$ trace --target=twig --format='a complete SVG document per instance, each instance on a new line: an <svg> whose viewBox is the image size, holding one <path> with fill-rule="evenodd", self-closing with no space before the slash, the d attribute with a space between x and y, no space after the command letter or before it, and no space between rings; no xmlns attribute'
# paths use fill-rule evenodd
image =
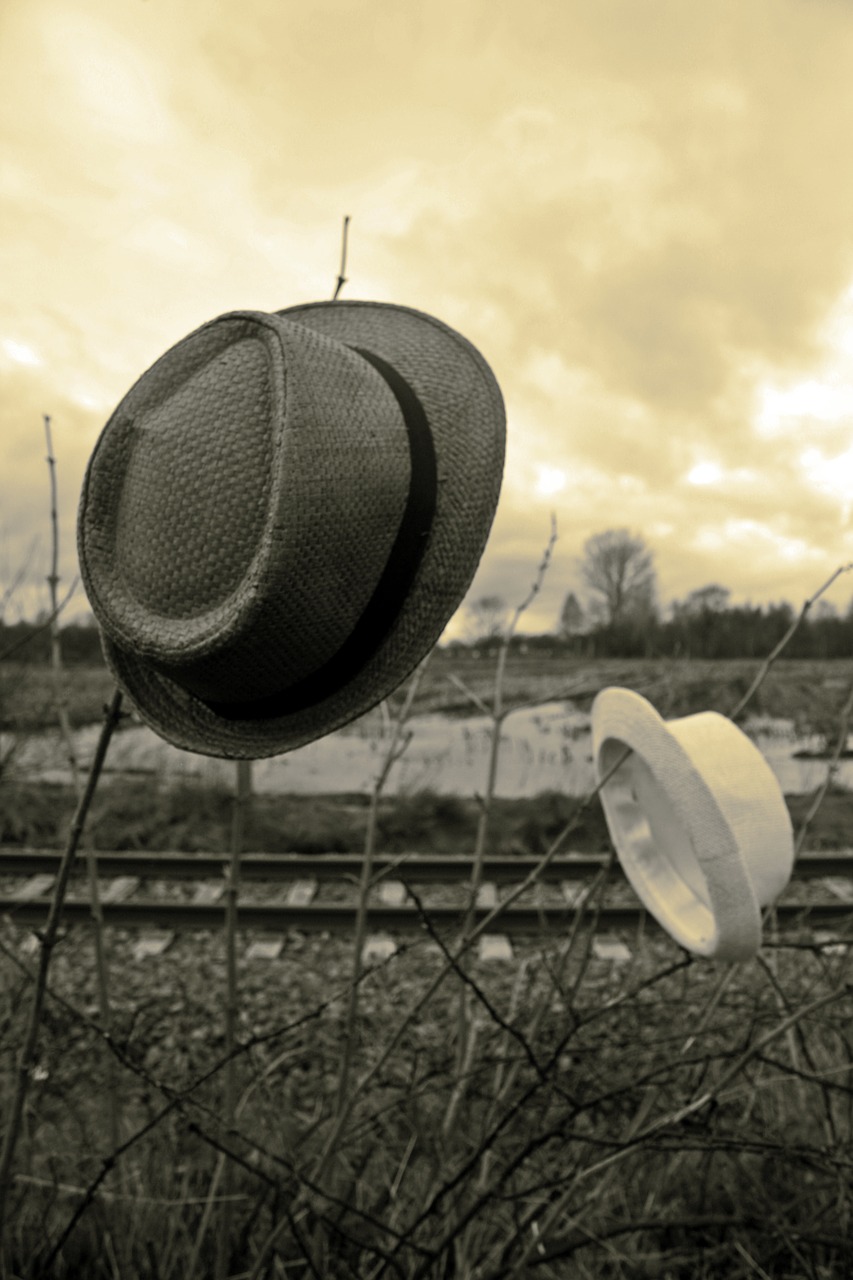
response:
<svg viewBox="0 0 853 1280"><path fill-rule="evenodd" d="M473 703L482 714L488 717L493 714L493 709L482 699L455 673L450 673L449 678L452 683Z"/></svg>
<svg viewBox="0 0 853 1280"><path fill-rule="evenodd" d="M557 536L556 516L551 513L549 538L529 592L515 610L502 635L495 672L493 702L490 712L492 724L486 783L480 806L468 893L468 899L462 930L464 936L469 933L473 922L477 897L482 881L482 871L490 824L500 754L502 727L506 713L502 704L506 663L510 642L521 617L539 592L550 565ZM467 989L463 986L459 999L457 1030L457 1066L459 1090L454 1090L454 1100L464 1086L464 1064L471 1055L467 1042L472 1032ZM444 1117L444 1132L448 1132L454 1118L449 1110ZM460 969L464 968L464 957L460 956Z"/></svg>
<svg viewBox="0 0 853 1280"><path fill-rule="evenodd" d="M545 1075L536 1057L532 1047L524 1035L503 1017L473 977L462 967L432 923L428 909L412 886L407 884L407 891L430 938L437 946L449 966L459 979L470 989L497 1027L516 1040L534 1071L541 1080L545 1080Z"/></svg>
<svg viewBox="0 0 853 1280"><path fill-rule="evenodd" d="M119 1164L127 1152L176 1110L186 1118L191 1129L224 1159L233 1159L252 1175L273 1186L272 1179L261 1169L248 1163L236 1152L226 1147L210 1133L192 1122L187 1112L187 1102L221 1126L221 1116L210 1106L193 1096L236 1056L247 1053L257 1045L269 1043L316 1020L342 996L342 990L335 991L314 1010L275 1030L254 1035L221 1058L183 1089L179 1090L156 1078L141 1064L128 1055L104 1027L46 984L46 993L79 1022L99 1036L120 1063L167 1099L164 1106L103 1160L100 1169L83 1193L83 1198L44 1262L45 1274L98 1194L105 1179ZM276 1163L282 1164L313 1192L328 1199L330 1203L342 1204L332 1194L313 1184L284 1156L271 1154L256 1140L232 1127L227 1133ZM0 938L0 950L34 985L39 978ZM368 1220L369 1215L351 1205L352 1211ZM188 1267L186 1275L194 1274Z"/></svg>
<svg viewBox="0 0 853 1280"><path fill-rule="evenodd" d="M101 1039L120 1064L142 1080L148 1087L162 1093L168 1104L130 1140L122 1143L120 1149L111 1153L109 1160L111 1164L142 1136L158 1124L175 1108L181 1109L188 1102L221 1124L221 1113L193 1096L228 1066L232 1058L247 1055L256 1047L270 1044L315 1022L342 998L349 986L342 986L331 991L328 997L309 1012L270 1031L256 1033L241 1042L237 1041L231 1051L223 1055L182 1089L177 1089L156 1077L141 1063L133 1058L117 1041L110 1031L64 996L48 982L45 986L45 993L72 1017L76 1022L90 1030ZM31 969L0 937L0 951L34 987L38 980L38 972ZM257 1141L232 1128L231 1133L258 1151L267 1154ZM292 1168L280 1154L274 1158ZM275 1062L265 1068L265 1074L275 1068ZM91 1187L84 1193L90 1197ZM388 962L382 961L378 969Z"/></svg>
<svg viewBox="0 0 853 1280"><path fill-rule="evenodd" d="M60 730L67 753L75 796L79 800L81 791L79 766L74 746L68 714L68 703L63 683L61 640L57 614L58 610L57 589L59 581L58 569L59 549L58 514L56 466L52 443L50 416L45 414L43 418L46 440L50 484L51 548L51 568L47 578L50 595L51 611L50 618L51 666L54 683L56 709Z"/></svg>
<svg viewBox="0 0 853 1280"><path fill-rule="evenodd" d="M240 862L244 839L245 818L251 792L251 760L238 760L236 766L236 787L233 805L230 845L230 859L227 878L225 923L226 979L225 1053L229 1055L224 1078L224 1117L226 1128L230 1129L234 1126L236 1107L236 1057L233 1052L236 1043L239 1011L236 945L237 917L240 881ZM226 1199L218 1224L215 1270L216 1280L224 1280L228 1270L232 1213L228 1199L234 1192L233 1163L221 1153L211 1186L211 1194L215 1194L220 1175L223 1180L223 1194Z"/></svg>
<svg viewBox="0 0 853 1280"><path fill-rule="evenodd" d="M463 937L459 940L452 955L455 962L470 949L481 935L489 930L512 903L535 884L560 851L566 839L576 828L587 810L602 789L630 755L630 747L626 749L598 782L595 788L579 801L574 813L554 839L546 852L524 880L520 882ZM364 1073L347 1096L343 1111L338 1115L327 1143L330 1150L337 1142L356 1100L385 1065L407 1029L420 1011L433 997L453 969L446 960L441 970L398 1023L380 1055Z"/></svg>
<svg viewBox="0 0 853 1280"><path fill-rule="evenodd" d="M57 600L59 548L59 537L56 468L52 440L50 415L44 415L44 423L50 481L52 546L51 570L47 578L50 593L51 611L50 619L51 663L58 722L69 763L71 778L76 801L80 800L82 789L80 770L68 714L68 702L65 690ZM103 916L100 900L97 857L92 840L83 839L93 936L99 1008L102 1020L108 1026L111 1018L108 975ZM120 1125L118 1097L114 1061L109 1059L109 1108L110 1145L113 1149L118 1145Z"/></svg>
<svg viewBox="0 0 853 1280"><path fill-rule="evenodd" d="M470 923L477 893L482 877L482 866L485 850L499 759L502 722L507 713L504 709L503 696L506 663L510 643L521 617L539 592L551 562L557 537L556 517L552 512L549 538L532 584L528 594L516 608L501 638L495 674L493 703L489 713L493 721L486 785L482 802L475 841L469 905L466 924ZM484 708L486 704L482 702L472 694L476 702Z"/></svg>
<svg viewBox="0 0 853 1280"><path fill-rule="evenodd" d="M50 963L57 936L68 883L90 805L94 795L112 734L121 716L122 693L117 690L105 712L105 718L85 788L76 809L58 873L46 925L41 937L41 948L36 983L33 991L27 1026L19 1061L17 1082L6 1127L0 1162L0 1251L3 1243L6 1208L8 1204L13 1160L29 1085L36 1063L39 1031Z"/></svg>
<svg viewBox="0 0 853 1280"><path fill-rule="evenodd" d="M22 563L14 575L10 584L4 590L0 596L0 621L4 617L6 607L17 589L25 578L39 542L37 535L31 541Z"/></svg>
<svg viewBox="0 0 853 1280"><path fill-rule="evenodd" d="M367 901L374 877L373 873L379 802L392 767L407 748L411 735L403 732L429 659L429 655L420 664L410 679L403 704L393 723L393 728L383 762L374 784L369 811L362 864L354 935L352 977L343 1036L341 1063L336 1093L334 1135L338 1130L338 1123L345 1114L358 1015L358 998L360 985L364 970L363 956L367 919ZM333 1146L333 1139L325 1146L318 1168L318 1177L325 1165Z"/></svg>
<svg viewBox="0 0 853 1280"><path fill-rule="evenodd" d="M343 220L342 237L341 256L339 272L332 299L333 301L337 300L341 290L347 279L345 274L346 268L348 228L350 219L349 215L346 215Z"/></svg>
<svg viewBox="0 0 853 1280"><path fill-rule="evenodd" d="M851 682L846 700L839 715L839 730L833 753L828 765L825 777L800 825L795 846L795 860L800 854L810 825L816 815L837 772L841 756L846 746L849 734L849 723L853 708L853 682Z"/></svg>
<svg viewBox="0 0 853 1280"><path fill-rule="evenodd" d="M36 625L21 638L0 652L0 662L4 662L32 641L37 635L51 627L54 621L61 613L75 592L79 579L75 576L67 592L53 612L43 621Z"/></svg>
<svg viewBox="0 0 853 1280"><path fill-rule="evenodd" d="M807 615L811 608L836 580L839 576L853 569L853 561L838 567L817 591L804 602L799 614L790 625L787 631L763 662L755 678L747 691L728 715L731 720L736 720L765 679L771 667L781 654Z"/></svg>
<svg viewBox="0 0 853 1280"><path fill-rule="evenodd" d="M847 988L843 987L819 997L800 1008L769 1030L740 1055L713 1087L687 1104L655 1120L628 1139L611 1154L588 1166L575 1176L567 1188L548 1208L540 1223L542 1235L547 1236L553 1226L562 1215L580 1183L620 1162L645 1141L662 1133L673 1126L679 1126L692 1116L725 1098L725 1092L746 1065L762 1051L765 1046L786 1033L802 1019L848 994ZM519 1275L532 1260L533 1246L523 1250L512 1270L501 1272L508 1277Z"/></svg>

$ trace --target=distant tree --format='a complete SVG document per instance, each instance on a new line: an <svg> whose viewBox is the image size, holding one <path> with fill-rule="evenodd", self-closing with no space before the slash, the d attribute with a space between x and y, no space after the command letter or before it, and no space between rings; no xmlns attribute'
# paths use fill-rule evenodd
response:
<svg viewBox="0 0 853 1280"><path fill-rule="evenodd" d="M467 605L467 630L472 641L492 640L501 635L509 619L510 610L505 600L499 595L485 595Z"/></svg>
<svg viewBox="0 0 853 1280"><path fill-rule="evenodd" d="M672 605L672 633L677 642L677 651L684 656L716 658L726 656L735 614L729 607L730 590L717 584L709 584L691 591L682 601L675 600Z"/></svg>
<svg viewBox="0 0 853 1280"><path fill-rule="evenodd" d="M805 629L810 633L811 645L808 656L827 658L848 657L853 650L853 613L843 618L834 603L820 598L812 609Z"/></svg>
<svg viewBox="0 0 853 1280"><path fill-rule="evenodd" d="M721 613L729 607L730 590L717 584L710 584L691 591L683 602L677 602L673 610L674 614L683 614L690 617L700 616L705 613Z"/></svg>
<svg viewBox="0 0 853 1280"><path fill-rule="evenodd" d="M656 618L656 573L653 563L653 555L641 537L624 528L605 531L592 536L585 542L579 569L589 592L589 612L601 623L609 627L620 626L625 623L643 624Z"/></svg>
<svg viewBox="0 0 853 1280"><path fill-rule="evenodd" d="M558 634L560 639L568 641L583 631L585 623L584 611L575 593L568 592L563 602L558 623Z"/></svg>
<svg viewBox="0 0 853 1280"><path fill-rule="evenodd" d="M98 627L85 621L68 624L62 628L63 657L68 664L99 666L103 665L103 657Z"/></svg>
<svg viewBox="0 0 853 1280"><path fill-rule="evenodd" d="M838 618L838 608L830 601L822 598L815 602L810 612L810 617L813 622L824 621Z"/></svg>

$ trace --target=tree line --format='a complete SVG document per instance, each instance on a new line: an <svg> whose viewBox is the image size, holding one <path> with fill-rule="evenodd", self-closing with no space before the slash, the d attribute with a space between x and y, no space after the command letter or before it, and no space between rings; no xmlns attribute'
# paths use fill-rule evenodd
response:
<svg viewBox="0 0 853 1280"><path fill-rule="evenodd" d="M0 621L0 661L9 661L38 664L49 663L51 656L50 628L42 618L34 622L23 620L10 624ZM98 629L93 622L68 624L60 629L63 662L69 665L91 666L101 664L103 660Z"/></svg>
<svg viewBox="0 0 853 1280"><path fill-rule="evenodd" d="M606 530L588 538L575 564L578 589L567 592L553 630L539 635L515 635L512 646L594 657L760 658L769 653L788 631L797 614L786 601L761 606L731 603L731 592L719 583L706 584L670 604L665 615L660 606L653 554L642 537L623 528ZM823 599L818 601L800 624L785 650L791 658L850 658L853 654L853 599L843 615ZM465 641L454 641L451 647L489 648L498 645L513 611L502 596L488 594L470 602L466 609L467 633ZM0 623L0 661L48 662L50 658L49 618L41 617L35 622ZM99 633L93 620L69 624L61 628L62 658L69 665L96 665L102 661Z"/></svg>
<svg viewBox="0 0 853 1280"><path fill-rule="evenodd" d="M579 590L566 592L554 631L537 636L515 636L512 646L569 652L590 657L760 658L769 653L788 631L797 615L788 601L764 605L732 604L729 589L717 583L707 584L672 602L665 614L660 606L653 554L641 537L624 528L607 530L589 538L575 564ZM853 654L853 599L843 615L822 599L804 617L785 650L791 658L850 658ZM469 641L478 646L496 645L511 611L500 596L484 596L469 607Z"/></svg>

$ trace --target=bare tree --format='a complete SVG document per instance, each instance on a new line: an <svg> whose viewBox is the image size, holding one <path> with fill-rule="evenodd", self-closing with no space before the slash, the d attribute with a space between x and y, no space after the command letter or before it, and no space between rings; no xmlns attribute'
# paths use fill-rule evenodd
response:
<svg viewBox="0 0 853 1280"><path fill-rule="evenodd" d="M502 635L510 615L510 610L504 598L499 595L485 595L473 601L466 606L467 628L472 641L477 641L494 639Z"/></svg>
<svg viewBox="0 0 853 1280"><path fill-rule="evenodd" d="M722 613L728 608L731 593L729 589L716 584L709 584L688 593L684 600L674 605L674 614L692 617L700 616L706 613Z"/></svg>
<svg viewBox="0 0 853 1280"><path fill-rule="evenodd" d="M564 640L569 640L583 631L585 619L584 611L575 593L571 591L565 596L558 621L558 636Z"/></svg>
<svg viewBox="0 0 853 1280"><path fill-rule="evenodd" d="M653 563L653 555L641 537L624 528L603 531L586 540L580 562L580 572L589 593L589 612L606 625L617 624L630 619L645 620L656 613L656 573Z"/></svg>

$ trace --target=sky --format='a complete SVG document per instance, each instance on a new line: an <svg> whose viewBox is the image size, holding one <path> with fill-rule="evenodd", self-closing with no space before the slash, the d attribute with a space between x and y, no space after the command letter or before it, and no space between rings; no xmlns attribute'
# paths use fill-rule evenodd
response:
<svg viewBox="0 0 853 1280"><path fill-rule="evenodd" d="M553 630L566 592L579 589L578 559L589 536L619 526L641 536L653 552L662 606L712 582L729 587L733 601L800 603L853 556L853 75L853 4L842 0L256 0L1 0L0 26L0 593L23 575L7 603L7 618L46 605L51 535L43 415L50 414L60 494L60 594L76 576L75 512L86 461L112 409L155 358L200 324L232 309L270 310L333 296L344 215L351 217L344 297L395 302L432 313L468 336L492 365L508 406L508 456L497 518L468 599L497 594L514 606L528 594L555 515L558 536L549 572L520 629ZM844 610L853 595L853 575L841 575L827 597ZM465 634L467 612L462 608L446 634ZM79 585L66 616L88 607Z"/></svg>

